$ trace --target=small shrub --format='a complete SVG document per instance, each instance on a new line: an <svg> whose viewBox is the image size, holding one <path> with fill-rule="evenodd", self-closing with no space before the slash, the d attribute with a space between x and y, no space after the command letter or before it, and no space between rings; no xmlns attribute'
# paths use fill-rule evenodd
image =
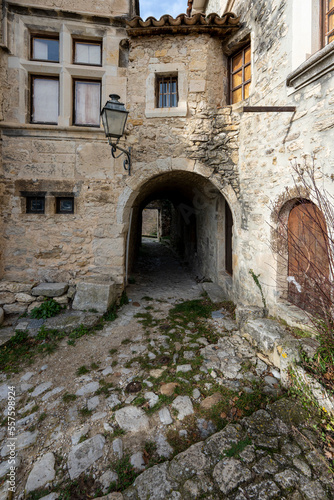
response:
<svg viewBox="0 0 334 500"><path fill-rule="evenodd" d="M74 394L65 393L62 398L65 403L72 402L70 401L75 401L77 398L78 397Z"/></svg>
<svg viewBox="0 0 334 500"><path fill-rule="evenodd" d="M76 375L79 376L89 373L90 370L84 365L80 367L79 367L76 372Z"/></svg>
<svg viewBox="0 0 334 500"><path fill-rule="evenodd" d="M34 319L45 319L56 316L64 308L52 298L50 299L45 299L43 303L40 306L33 308L30 314L30 317Z"/></svg>
<svg viewBox="0 0 334 500"><path fill-rule="evenodd" d="M103 317L105 321L114 321L117 317L117 308L115 303L113 304L112 304L106 313L105 313Z"/></svg>
<svg viewBox="0 0 334 500"><path fill-rule="evenodd" d="M134 481L138 475L130 461L130 455L126 454L120 459L116 461L112 468L118 475L118 483L112 482L108 490L108 493L119 491L123 491L133 484Z"/></svg>
<svg viewBox="0 0 334 500"><path fill-rule="evenodd" d="M129 300L125 291L125 289L122 293L120 300L120 304L119 302L120 307L124 305L127 305L129 302Z"/></svg>
<svg viewBox="0 0 334 500"><path fill-rule="evenodd" d="M223 457L234 457L239 458L240 453L249 445L252 443L251 439L247 436L244 440L240 440L240 441L234 444L228 449L223 452Z"/></svg>

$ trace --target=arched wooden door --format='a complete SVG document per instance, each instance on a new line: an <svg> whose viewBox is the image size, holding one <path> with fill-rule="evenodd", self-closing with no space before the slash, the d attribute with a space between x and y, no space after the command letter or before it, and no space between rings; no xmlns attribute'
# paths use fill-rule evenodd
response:
<svg viewBox="0 0 334 500"><path fill-rule="evenodd" d="M289 216L288 225L288 297L289 301L301 308L313 314L318 314L322 315L328 304L329 290L329 264L327 242L327 234L326 223L323 215L319 209L313 204L309 202L301 202L292 209Z"/></svg>

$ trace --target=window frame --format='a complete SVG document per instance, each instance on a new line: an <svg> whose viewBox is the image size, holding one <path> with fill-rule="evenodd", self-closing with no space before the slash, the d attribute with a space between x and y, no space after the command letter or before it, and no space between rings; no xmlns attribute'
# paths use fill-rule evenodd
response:
<svg viewBox="0 0 334 500"><path fill-rule="evenodd" d="M100 87L100 100L99 111L101 110L102 94L102 80L98 79L90 79L78 77L74 78L73 77L72 92L72 104L73 102L72 111L72 124L73 126L82 127L89 127L100 128L100 123L95 125L93 124L86 124L76 123L76 82L95 83L99 83Z"/></svg>
<svg viewBox="0 0 334 500"><path fill-rule="evenodd" d="M72 41L72 60L73 64L78 65L97 67L102 67L102 56L103 58L102 51L102 40L93 40L77 38L73 38ZM99 45L100 47L100 62L99 64L78 62L75 60L76 54L76 43L81 43L93 45Z"/></svg>
<svg viewBox="0 0 334 500"><path fill-rule="evenodd" d="M40 194L33 195L32 193L26 196L25 195L26 201L26 213L29 214L45 214L45 207L46 203L45 202L46 198L45 195L38 195ZM33 210L31 207L31 202L36 199L43 200L43 209L41 210Z"/></svg>
<svg viewBox="0 0 334 500"><path fill-rule="evenodd" d="M329 7L328 9L330 0L322 0L321 5L321 29L322 47L324 47L333 41L334 41L334 27L331 31L328 31L329 19L329 18L332 14L334 18L334 5L330 10ZM329 39L331 37L333 37L333 38L330 42Z"/></svg>
<svg viewBox="0 0 334 500"><path fill-rule="evenodd" d="M49 75L42 74L44 75L29 74L30 82L30 122L31 124L54 125L58 125L58 120L57 118L57 122L49 122L33 121L34 98L34 80L38 78L38 79L49 80L54 80L58 81L58 117L59 119L60 97L60 80L59 76Z"/></svg>
<svg viewBox="0 0 334 500"><path fill-rule="evenodd" d="M34 34L32 33L30 37L30 60L33 61L41 62L58 63L60 62L60 45L59 34L55 35L49 34ZM57 60L45 59L34 58L33 56L34 48L34 40L36 39L53 40L58 41L58 58Z"/></svg>
<svg viewBox="0 0 334 500"><path fill-rule="evenodd" d="M229 101L231 105L236 104L248 98L247 96L245 99L245 85L251 84L252 78L252 72L249 79L245 81L245 68L250 67L250 69L252 65L251 48L251 43L249 42L236 52L231 55L229 59ZM233 59L242 53L242 65L235 71L233 71ZM233 87L233 76L239 72L241 68L242 72L242 81L240 85ZM233 92L241 88L242 90L242 99L233 103ZM249 49L250 51L250 61L247 63L245 63L245 52Z"/></svg>
<svg viewBox="0 0 334 500"><path fill-rule="evenodd" d="M64 215L70 214L74 214L74 196L57 196L56 199L56 214L66 214ZM72 204L72 209L71 211L67 211L61 210L60 205L62 200L71 200Z"/></svg>
<svg viewBox="0 0 334 500"><path fill-rule="evenodd" d="M171 74L156 74L155 96L156 108L159 109L164 109L177 108L179 103L178 77L178 74L173 73ZM176 106L163 106L163 98L162 100L162 104L160 107L160 96L165 96L163 95L169 96L169 104L171 101L171 96L176 95ZM176 82L176 93L170 91L165 94L160 92L160 85L165 83L165 79L168 84L171 90L171 83Z"/></svg>

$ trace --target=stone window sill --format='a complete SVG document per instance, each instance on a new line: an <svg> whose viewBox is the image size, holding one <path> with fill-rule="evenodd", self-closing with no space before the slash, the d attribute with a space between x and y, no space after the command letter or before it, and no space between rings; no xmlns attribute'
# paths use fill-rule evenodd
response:
<svg viewBox="0 0 334 500"><path fill-rule="evenodd" d="M185 102L179 102L177 107L167 108L160 108L146 109L145 112L145 116L148 118L153 118L176 117L183 117L187 115L187 103Z"/></svg>
<svg viewBox="0 0 334 500"><path fill-rule="evenodd" d="M306 86L334 69L334 42L332 42L311 56L308 60L301 64L298 68L288 75L287 80L287 87L293 87L296 91Z"/></svg>

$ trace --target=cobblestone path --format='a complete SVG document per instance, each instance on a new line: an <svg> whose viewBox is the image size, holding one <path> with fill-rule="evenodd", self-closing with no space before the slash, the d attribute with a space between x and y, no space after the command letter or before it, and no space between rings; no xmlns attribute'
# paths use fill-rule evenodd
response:
<svg viewBox="0 0 334 500"><path fill-rule="evenodd" d="M265 362L263 357L241 335L233 318L233 308L229 302L215 306L202 296L201 286L193 280L167 250L153 242L145 247L132 285L128 287L129 304L122 306L115 321L105 321L102 328L73 342L67 336L61 340L54 353L35 356L31 365L22 367L19 372L9 375L2 372L0 382L0 409L3 421L0 430L0 499L83 499L97 497L112 499L207 499L256 500L261 499L318 500L334 498L333 476L322 450L317 417L281 389L279 372ZM16 441L17 461L16 491L12 497L8 496L7 474L9 470L10 451L7 427L7 386L14 386L16 391L17 437Z"/></svg>

